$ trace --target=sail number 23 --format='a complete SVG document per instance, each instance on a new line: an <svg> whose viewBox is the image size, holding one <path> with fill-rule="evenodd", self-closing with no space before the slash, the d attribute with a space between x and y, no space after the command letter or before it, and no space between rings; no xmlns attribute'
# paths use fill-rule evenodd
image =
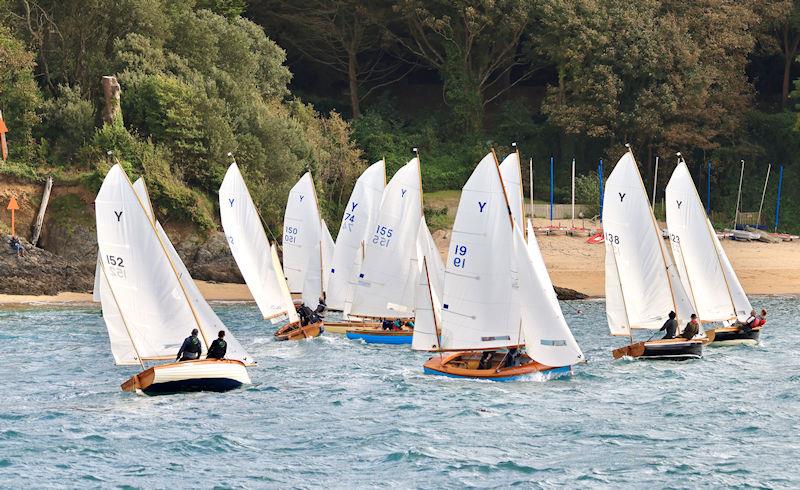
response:
<svg viewBox="0 0 800 490"><path fill-rule="evenodd" d="M378 225L376 229L372 238L372 243L382 247L388 247L391 241L393 234L393 229L385 227L387 226Z"/></svg>
<svg viewBox="0 0 800 490"><path fill-rule="evenodd" d="M466 245L460 245L456 244L454 248L454 257L452 262L454 267L459 268L464 268L466 263L466 257L468 249Z"/></svg>

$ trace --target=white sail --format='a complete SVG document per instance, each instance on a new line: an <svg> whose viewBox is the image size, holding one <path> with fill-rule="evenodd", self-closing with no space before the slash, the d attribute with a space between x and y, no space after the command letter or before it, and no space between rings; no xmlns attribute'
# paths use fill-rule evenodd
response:
<svg viewBox="0 0 800 490"><path fill-rule="evenodd" d="M524 199L522 183L522 177L520 164L519 153L515 151L507 156L500 165L501 174L505 187L511 212L515 223L521 230L524 225Z"/></svg>
<svg viewBox="0 0 800 490"><path fill-rule="evenodd" d="M700 320L705 322L734 320L738 317L743 320L749 315L751 306L722 249L707 217L691 176L685 163L681 161L674 171L666 189L666 199L667 223L671 238L671 245L678 266L679 274L686 289L690 291L694 306ZM734 301L738 297L738 305Z"/></svg>
<svg viewBox="0 0 800 490"><path fill-rule="evenodd" d="M544 278L552 285L552 281L541 253L531 220L527 219L527 246L530 258L537 272L537 275ZM549 289L545 289L544 294L548 296L552 304L556 307L560 308L558 301L557 295L554 288L550 287Z"/></svg>
<svg viewBox="0 0 800 490"><path fill-rule="evenodd" d="M502 183L494 156L490 153L481 160L463 188L451 236L451 241L445 268L445 277L442 304L442 347L449 350L462 349L480 349L522 344L523 340L520 322L520 312L512 238L513 227Z"/></svg>
<svg viewBox="0 0 800 490"><path fill-rule="evenodd" d="M293 302L289 288L282 271L280 260L278 256L276 244L274 242L271 247L271 259L273 268L280 291L280 302L282 310L287 311L288 323L295 323L300 321L299 316ZM272 323L278 323L282 318L277 317L272 319Z"/></svg>
<svg viewBox="0 0 800 490"><path fill-rule="evenodd" d="M356 182L345 210L336 241L326 291L326 299L329 309L344 310L346 302L352 302L353 293L362 260L363 243L368 240L370 233L374 228L380 210L381 200L385 186L385 162L381 159L365 170Z"/></svg>
<svg viewBox="0 0 800 490"><path fill-rule="evenodd" d="M92 293L92 302L100 302L101 300L100 293L102 285L102 281L105 279L102 276L102 266L100 260L100 256L98 252L96 264L94 279L94 283Z"/></svg>
<svg viewBox="0 0 800 490"><path fill-rule="evenodd" d="M351 313L357 316L382 317L413 317L414 292L418 267L415 262L416 258L416 241L420 217L422 216L420 171L419 160L414 158L398 171L387 185L383 195L379 216L369 233L365 246L365 255L355 287Z"/></svg>
<svg viewBox="0 0 800 490"><path fill-rule="evenodd" d="M437 291L434 286L427 263L427 256L423 256L421 270L419 271L415 294L415 311L414 330L412 338L412 349L419 351L430 351L439 350L439 326L441 322L441 302Z"/></svg>
<svg viewBox="0 0 800 490"><path fill-rule="evenodd" d="M210 341L217 338L218 332L222 330L226 332L225 338L227 345L226 358L240 360L247 364L255 364L255 360L248 354L241 344L227 328L219 318L203 296L176 250L163 229L162 225L156 220L144 179L140 178L134 182L133 187L150 219L154 224L159 237L165 248L198 318L205 337Z"/></svg>
<svg viewBox="0 0 800 490"><path fill-rule="evenodd" d="M417 237L417 255L419 258L419 266L421 271L422 263L422 257L427 259L430 281L432 286L437 293L441 294L444 282L444 273L445 269L441 254L431 234L423 215L420 221Z"/></svg>
<svg viewBox="0 0 800 490"><path fill-rule="evenodd" d="M291 292L299 293L303 291L305 276L311 265L313 274L321 274L316 269L320 267L320 261L321 221L313 181L310 173L306 172L290 191L284 216L283 241L283 268ZM309 293L316 296L318 300L319 294Z"/></svg>
<svg viewBox="0 0 800 490"><path fill-rule="evenodd" d="M526 342L526 351L534 360L551 367L569 366L585 360L583 355L568 326L558 303L553 303L551 294L553 287L548 274L535 264L535 257L531 256L529 247L525 243L521 230L516 228L514 232L514 248L519 280L522 327Z"/></svg>
<svg viewBox="0 0 800 490"><path fill-rule="evenodd" d="M112 343L112 349L116 362L122 364L138 363L142 360L173 359L182 341L193 328L199 328L205 349L210 344L213 329L225 326L208 324L203 312L196 311L197 299L185 287L191 279L182 264L173 262L167 247L171 247L162 230L159 232L127 177L119 166L115 165L108 173L95 200L98 240L104 275L108 285L108 294L101 293L104 305L113 300L128 339L129 346L121 349L115 341L119 336L119 325L106 319ZM114 308L109 307L108 316L114 317ZM230 335L229 343L236 340Z"/></svg>
<svg viewBox="0 0 800 490"><path fill-rule="evenodd" d="M335 243L324 219L321 222L321 228L322 232L321 236L322 258L323 287L323 291L327 292L330 275L331 266L333 262L333 256L335 248Z"/></svg>
<svg viewBox="0 0 800 490"><path fill-rule="evenodd" d="M270 250L270 245L259 216L237 164L233 162L228 169L219 191L219 199L221 222L232 254L246 283L264 318L280 321L294 308L287 309L282 293L282 284L286 282L282 271L275 270Z"/></svg>
<svg viewBox="0 0 800 490"><path fill-rule="evenodd" d="M606 251L606 294L607 316L610 330L613 335L630 335L630 329L659 329L667 318L670 311L676 311L680 320L685 319L691 304L680 282L671 281L668 271L671 261L654 218L634 157L629 150L618 162L607 181L604 194L603 221Z"/></svg>

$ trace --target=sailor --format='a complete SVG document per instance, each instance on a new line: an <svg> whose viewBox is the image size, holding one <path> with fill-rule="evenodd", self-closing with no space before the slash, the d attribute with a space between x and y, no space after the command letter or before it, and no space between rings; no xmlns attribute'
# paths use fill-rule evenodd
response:
<svg viewBox="0 0 800 490"><path fill-rule="evenodd" d="M223 359L225 356L227 348L227 344L225 340L224 341L225 331L221 329L218 333L218 338L214 340L208 350L207 359Z"/></svg>
<svg viewBox="0 0 800 490"><path fill-rule="evenodd" d="M199 359L202 350L202 346L198 336L198 331L196 328L191 331L191 335L185 339L176 357L176 361L194 360Z"/></svg>
<svg viewBox="0 0 800 490"><path fill-rule="evenodd" d="M692 314L690 322L686 326L683 331L680 337L687 340L691 339L699 333L700 327L699 322L696 314Z"/></svg>
<svg viewBox="0 0 800 490"><path fill-rule="evenodd" d="M315 310L315 311L319 316L323 316L326 310L327 310L327 306L325 300L325 296L323 292L323 296L320 297L319 300L318 304Z"/></svg>
<svg viewBox="0 0 800 490"><path fill-rule="evenodd" d="M757 315L755 309L753 309L750 316L744 324L740 325L739 331L745 333L750 333L753 329L758 328L762 326L766 323L766 317L767 313L765 309L762 309L760 315Z"/></svg>
<svg viewBox="0 0 800 490"><path fill-rule="evenodd" d="M674 311L670 311L667 319L659 331L667 331L663 339L674 339L676 335L678 324L676 318L676 314Z"/></svg>
<svg viewBox="0 0 800 490"><path fill-rule="evenodd" d="M484 351L481 356L478 366L478 369L489 369L491 366L491 361L494 355L495 351Z"/></svg>
<svg viewBox="0 0 800 490"><path fill-rule="evenodd" d="M506 356L504 367L512 367L516 366L519 356L519 352L517 347L510 347Z"/></svg>
<svg viewBox="0 0 800 490"><path fill-rule="evenodd" d="M381 328L386 331L391 330L392 330L393 326L393 322L391 320L387 319L383 319Z"/></svg>
<svg viewBox="0 0 800 490"><path fill-rule="evenodd" d="M302 304L298 309L298 313L300 317L301 321L301 326L305 326L311 324L317 323L322 320L317 313L304 304Z"/></svg>

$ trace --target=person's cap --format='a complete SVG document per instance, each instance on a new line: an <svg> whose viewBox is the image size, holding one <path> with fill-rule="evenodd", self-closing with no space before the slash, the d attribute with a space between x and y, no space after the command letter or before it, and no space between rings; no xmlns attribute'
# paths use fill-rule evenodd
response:
<svg viewBox="0 0 800 490"><path fill-rule="evenodd" d="M691 314L691 319L696 319L697 317L697 315L695 314Z"/></svg>
<svg viewBox="0 0 800 490"><path fill-rule="evenodd" d="M766 315L767 313L765 309L762 309L761 311L762 315Z"/></svg>
<svg viewBox="0 0 800 490"><path fill-rule="evenodd" d="M218 337L222 338L223 337L225 336L225 332L224 330L220 330L218 333Z"/></svg>
<svg viewBox="0 0 800 490"><path fill-rule="evenodd" d="M191 331L192 336L193 335L197 335L198 333L198 329L196 329L196 328Z"/></svg>

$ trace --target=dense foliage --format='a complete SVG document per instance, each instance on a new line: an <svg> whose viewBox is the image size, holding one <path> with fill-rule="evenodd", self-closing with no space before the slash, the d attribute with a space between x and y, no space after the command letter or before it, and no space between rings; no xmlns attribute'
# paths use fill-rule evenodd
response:
<svg viewBox="0 0 800 490"><path fill-rule="evenodd" d="M391 172L411 157L411 147L420 148L425 190L458 189L479 157L492 145L501 156L515 140L524 154L533 158L537 197L546 193L549 156L556 158L556 198L568 198L569 161L577 159L581 199L597 201L597 162L603 158L607 175L627 141L632 144L649 190L653 184L653 160L660 155L659 182L666 182L677 150L685 154L699 183L708 178L707 165L711 161L712 203L718 223L731 223L741 159L747 162L742 210L757 210L767 164L784 165L783 224L800 229L800 167L796 102L792 91L800 38L800 0L459 0L393 0L386 2L343 0L0 0L0 106L11 131L12 160L0 170L22 176L55 171L82 175L93 186L109 166L108 149L132 172L147 175L161 214L213 227L215 195L232 151L243 169L269 226L278 226L288 189L306 168L313 172L328 220L336 221L353 181L367 162L386 157ZM102 75L117 75L122 88L122 124L102 124ZM763 214L772 214L778 173L772 173Z"/></svg>

